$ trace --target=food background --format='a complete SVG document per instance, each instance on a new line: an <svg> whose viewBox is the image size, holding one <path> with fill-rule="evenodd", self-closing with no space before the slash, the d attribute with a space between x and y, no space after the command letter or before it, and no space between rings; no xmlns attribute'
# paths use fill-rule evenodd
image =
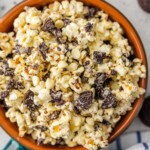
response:
<svg viewBox="0 0 150 150"><path fill-rule="evenodd" d="M137 0L105 0L108 2L113 5L121 11L132 23L138 32L140 36L145 48L148 61L148 64L150 64L150 14L147 13L142 10L138 4ZM125 148L129 147L133 144L136 143L136 137L138 140L138 135L140 132L143 139L143 140L148 138L149 140L150 138L150 129L141 123L138 117L133 121L133 122L126 132L125 132L124 136L121 137L121 143L123 139L123 147ZM14 6L23 0L0 0L0 17L1 17ZM3 149L6 145L9 142L10 138L0 127L0 150L4 150ZM109 150L113 150L116 149L118 142L118 141L111 144ZM147 96L150 95L150 81L148 84ZM9 149L12 150L14 149Z"/></svg>

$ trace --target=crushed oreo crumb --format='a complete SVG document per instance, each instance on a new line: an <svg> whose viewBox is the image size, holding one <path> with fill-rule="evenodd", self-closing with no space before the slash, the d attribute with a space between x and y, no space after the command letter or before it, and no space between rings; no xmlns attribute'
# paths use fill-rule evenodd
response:
<svg viewBox="0 0 150 150"><path fill-rule="evenodd" d="M24 53L28 55L32 55L31 54L33 47L27 47L29 48L25 48L23 52Z"/></svg>
<svg viewBox="0 0 150 150"><path fill-rule="evenodd" d="M14 76L14 69L10 68L8 68L10 69L5 72L4 73L5 76Z"/></svg>
<svg viewBox="0 0 150 150"><path fill-rule="evenodd" d="M115 94L114 96L108 88L105 88L101 90L101 94L102 98L104 98L102 105L103 110L104 109L111 108L115 108L117 103L116 104L116 99Z"/></svg>
<svg viewBox="0 0 150 150"><path fill-rule="evenodd" d="M61 112L62 111L55 110L57 111L52 112L49 117L50 117L51 120L54 120L58 118Z"/></svg>
<svg viewBox="0 0 150 150"><path fill-rule="evenodd" d="M39 138L37 141L37 145L39 145L43 144L44 140L43 138Z"/></svg>
<svg viewBox="0 0 150 150"><path fill-rule="evenodd" d="M51 96L53 101L60 101L62 97L62 92L60 91L55 91L51 90L50 93Z"/></svg>
<svg viewBox="0 0 150 150"><path fill-rule="evenodd" d="M38 125L34 127L37 129L39 129L43 132L47 131L48 129L48 127L42 125Z"/></svg>
<svg viewBox="0 0 150 150"><path fill-rule="evenodd" d="M33 64L31 66L32 69L37 70L40 65L37 63Z"/></svg>
<svg viewBox="0 0 150 150"><path fill-rule="evenodd" d="M71 23L71 20L67 18L64 18L62 19L64 23L64 27L65 27Z"/></svg>
<svg viewBox="0 0 150 150"><path fill-rule="evenodd" d="M98 9L93 7L91 7L87 10L89 11L83 16L87 19L94 17L98 11Z"/></svg>
<svg viewBox="0 0 150 150"><path fill-rule="evenodd" d="M92 24L89 22L88 22L85 27L85 31L87 32L91 32L93 28L93 24Z"/></svg>
<svg viewBox="0 0 150 150"><path fill-rule="evenodd" d="M65 145L65 142L63 138L58 138L60 139L56 139L56 145Z"/></svg>
<svg viewBox="0 0 150 150"><path fill-rule="evenodd" d="M98 51L96 51L93 53L93 57L96 63L101 64L102 64L104 59L107 57L106 54L106 53Z"/></svg>
<svg viewBox="0 0 150 150"><path fill-rule="evenodd" d="M55 29L55 25L53 20L50 18L46 20L42 28L42 31L47 32L51 32Z"/></svg>
<svg viewBox="0 0 150 150"><path fill-rule="evenodd" d="M44 60L46 60L46 55L48 51L49 48L48 47L43 41L39 46L39 50Z"/></svg>
<svg viewBox="0 0 150 150"><path fill-rule="evenodd" d="M2 71L5 76L14 76L14 69L13 68L9 68L8 62L5 60L3 60Z"/></svg>
<svg viewBox="0 0 150 150"><path fill-rule="evenodd" d="M9 91L1 91L0 94L0 100L4 100L9 94Z"/></svg>
<svg viewBox="0 0 150 150"><path fill-rule="evenodd" d="M25 88L23 84L21 82L13 80L14 79L10 79L7 84L7 88L6 86L7 90L18 89L24 89Z"/></svg>
<svg viewBox="0 0 150 150"><path fill-rule="evenodd" d="M109 75L105 73L100 72L96 74L96 78L94 82L94 83L96 86L100 86L104 84L109 78Z"/></svg>
<svg viewBox="0 0 150 150"><path fill-rule="evenodd" d="M51 101L52 103L56 103L58 105L62 105L66 102L63 100L62 99L62 91L57 91L51 90L50 93L52 100Z"/></svg>
<svg viewBox="0 0 150 150"><path fill-rule="evenodd" d="M87 83L88 82L88 78L84 76L82 76L81 79L82 83Z"/></svg>
<svg viewBox="0 0 150 150"><path fill-rule="evenodd" d="M86 92L82 92L79 97L77 101L76 100L75 105L79 111L84 110L90 108L91 105L93 100L93 92L91 91L84 91Z"/></svg>
<svg viewBox="0 0 150 150"><path fill-rule="evenodd" d="M117 71L113 69L112 71L111 69L111 75L116 76L117 75Z"/></svg>
<svg viewBox="0 0 150 150"><path fill-rule="evenodd" d="M63 44L62 33L61 29L56 29L58 30L55 30L54 34L56 37L57 42L61 44L62 42Z"/></svg>
<svg viewBox="0 0 150 150"><path fill-rule="evenodd" d="M22 48L22 46L18 44L15 46L15 53L20 53L20 51Z"/></svg>
<svg viewBox="0 0 150 150"><path fill-rule="evenodd" d="M58 45L57 50L57 51L61 51L61 49Z"/></svg>
<svg viewBox="0 0 150 150"><path fill-rule="evenodd" d="M34 112L32 111L31 110L30 115L31 120L33 123L36 119L36 116Z"/></svg>
<svg viewBox="0 0 150 150"><path fill-rule="evenodd" d="M30 111L35 111L38 107L38 106L34 104L34 93L30 90L28 90L25 94L24 99L24 103Z"/></svg>

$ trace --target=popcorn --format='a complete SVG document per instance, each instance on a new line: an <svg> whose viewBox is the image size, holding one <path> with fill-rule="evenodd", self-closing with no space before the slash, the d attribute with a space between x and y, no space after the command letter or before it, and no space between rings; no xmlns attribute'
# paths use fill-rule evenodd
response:
<svg viewBox="0 0 150 150"><path fill-rule="evenodd" d="M33 76L32 78L33 86L37 86L39 84L39 80L40 81L38 76Z"/></svg>
<svg viewBox="0 0 150 150"><path fill-rule="evenodd" d="M34 7L25 7L24 11L15 19L13 32L7 33L0 33L0 100L4 101L8 109L5 116L12 122L16 122L18 126L19 136L23 137L26 134L31 135L34 140L39 144L49 144L53 145L60 144L65 144L70 147L80 145L90 150L96 150L100 147L105 149L108 145L108 140L111 133L116 124L126 112L132 110L132 103L143 94L145 93L145 89L139 87L139 80L146 77L146 68L138 57L130 60L130 56L134 55L134 51L128 40L124 35L123 29L120 24L109 19L109 15L102 11L99 11L93 7L86 6L81 2L73 0L69 1L65 0L60 2L56 1L44 7L41 11Z"/></svg>
<svg viewBox="0 0 150 150"><path fill-rule="evenodd" d="M71 53L72 57L75 59L79 59L81 54L79 50L80 49L73 49Z"/></svg>
<svg viewBox="0 0 150 150"><path fill-rule="evenodd" d="M64 61L60 61L58 64L58 68L65 68L69 65Z"/></svg>
<svg viewBox="0 0 150 150"><path fill-rule="evenodd" d="M53 89L54 87L54 80L47 78L49 79L47 79L45 84L47 89Z"/></svg>

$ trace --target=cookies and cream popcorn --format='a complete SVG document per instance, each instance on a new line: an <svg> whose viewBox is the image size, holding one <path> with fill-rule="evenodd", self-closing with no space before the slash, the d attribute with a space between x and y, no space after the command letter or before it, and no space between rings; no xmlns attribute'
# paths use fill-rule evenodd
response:
<svg viewBox="0 0 150 150"><path fill-rule="evenodd" d="M70 147L80 145L90 150L96 150L99 148L105 148L108 144L108 139L115 125L126 112L132 109L132 103L141 95L146 91L138 85L139 80L146 77L146 69L141 60L135 57L133 49L128 42L119 23L110 20L108 14L97 8L86 6L81 2L73 0L69 2L65 0L60 3L56 1L40 10L34 7L26 7L24 11L18 17L14 22L14 30L10 33L0 33L0 103L6 110L6 116L13 122L17 123L19 130L19 134L22 138L26 134L30 134L37 143L37 144L66 145Z"/></svg>

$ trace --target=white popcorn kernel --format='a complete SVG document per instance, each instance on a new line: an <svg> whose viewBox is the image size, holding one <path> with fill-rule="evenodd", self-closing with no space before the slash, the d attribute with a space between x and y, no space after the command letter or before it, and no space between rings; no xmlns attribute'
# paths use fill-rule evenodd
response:
<svg viewBox="0 0 150 150"><path fill-rule="evenodd" d="M127 72L126 68L122 66L119 65L115 67L115 70L121 75L119 76L124 76Z"/></svg>
<svg viewBox="0 0 150 150"><path fill-rule="evenodd" d="M58 68L65 68L69 65L64 61L60 61L58 64Z"/></svg>
<svg viewBox="0 0 150 150"><path fill-rule="evenodd" d="M54 80L53 80L49 78L47 79L45 84L47 89L53 89L54 87Z"/></svg>
<svg viewBox="0 0 150 150"><path fill-rule="evenodd" d="M79 49L73 49L71 53L71 54L74 59L79 59L81 54Z"/></svg>
<svg viewBox="0 0 150 150"><path fill-rule="evenodd" d="M81 68L78 68L75 72L76 75L81 75L84 71L84 67L79 67Z"/></svg>
<svg viewBox="0 0 150 150"><path fill-rule="evenodd" d="M52 77L60 77L61 73L62 72L55 67L54 67L50 69L52 70L51 71Z"/></svg>
<svg viewBox="0 0 150 150"><path fill-rule="evenodd" d="M109 55L111 48L111 46L109 45L103 45L100 47L100 51L107 54L108 55Z"/></svg>
<svg viewBox="0 0 150 150"><path fill-rule="evenodd" d="M49 90L47 89L41 89L38 94L38 97L42 100L49 101L50 97Z"/></svg>
<svg viewBox="0 0 150 150"><path fill-rule="evenodd" d="M55 26L58 28L62 28L64 26L64 22L62 20L58 20L55 22Z"/></svg>
<svg viewBox="0 0 150 150"><path fill-rule="evenodd" d="M69 83L70 77L69 75L66 75L61 78L61 83L64 88L68 88L69 87Z"/></svg>
<svg viewBox="0 0 150 150"><path fill-rule="evenodd" d="M72 23L71 23L65 28L63 28L63 34L67 36L68 36L69 39L76 38L79 34L78 28L79 29L77 25L78 24Z"/></svg>
<svg viewBox="0 0 150 150"><path fill-rule="evenodd" d="M62 6L64 9L68 9L69 7L69 2L67 1L62 1Z"/></svg>
<svg viewBox="0 0 150 150"><path fill-rule="evenodd" d="M39 98L38 96L34 96L34 103L37 105L43 105L44 101Z"/></svg>
<svg viewBox="0 0 150 150"><path fill-rule="evenodd" d="M90 132L94 131L93 130L93 126L90 125L86 123L84 126L85 130L85 131Z"/></svg>
<svg viewBox="0 0 150 150"><path fill-rule="evenodd" d="M17 100L18 97L17 94L13 92L13 94L11 91L9 98L11 100Z"/></svg>
<svg viewBox="0 0 150 150"><path fill-rule="evenodd" d="M78 65L75 61L73 64L72 62L69 66L69 70L71 71L73 71L77 70L78 66Z"/></svg>
<svg viewBox="0 0 150 150"><path fill-rule="evenodd" d="M16 68L16 64L14 60L10 59L8 59L8 64L10 68Z"/></svg>
<svg viewBox="0 0 150 150"><path fill-rule="evenodd" d="M88 118L90 117L86 118L86 122L90 125L93 126L94 125L94 121L93 118Z"/></svg>
<svg viewBox="0 0 150 150"><path fill-rule="evenodd" d="M33 76L32 78L32 82L34 86L37 86L38 85L40 80L38 76Z"/></svg>
<svg viewBox="0 0 150 150"><path fill-rule="evenodd" d="M37 16L34 17L33 16L30 23L34 25L41 25L42 22L41 19Z"/></svg>
<svg viewBox="0 0 150 150"><path fill-rule="evenodd" d="M72 116L71 120L71 124L73 124L75 126L81 126L81 125L83 122L83 118L80 116Z"/></svg>

